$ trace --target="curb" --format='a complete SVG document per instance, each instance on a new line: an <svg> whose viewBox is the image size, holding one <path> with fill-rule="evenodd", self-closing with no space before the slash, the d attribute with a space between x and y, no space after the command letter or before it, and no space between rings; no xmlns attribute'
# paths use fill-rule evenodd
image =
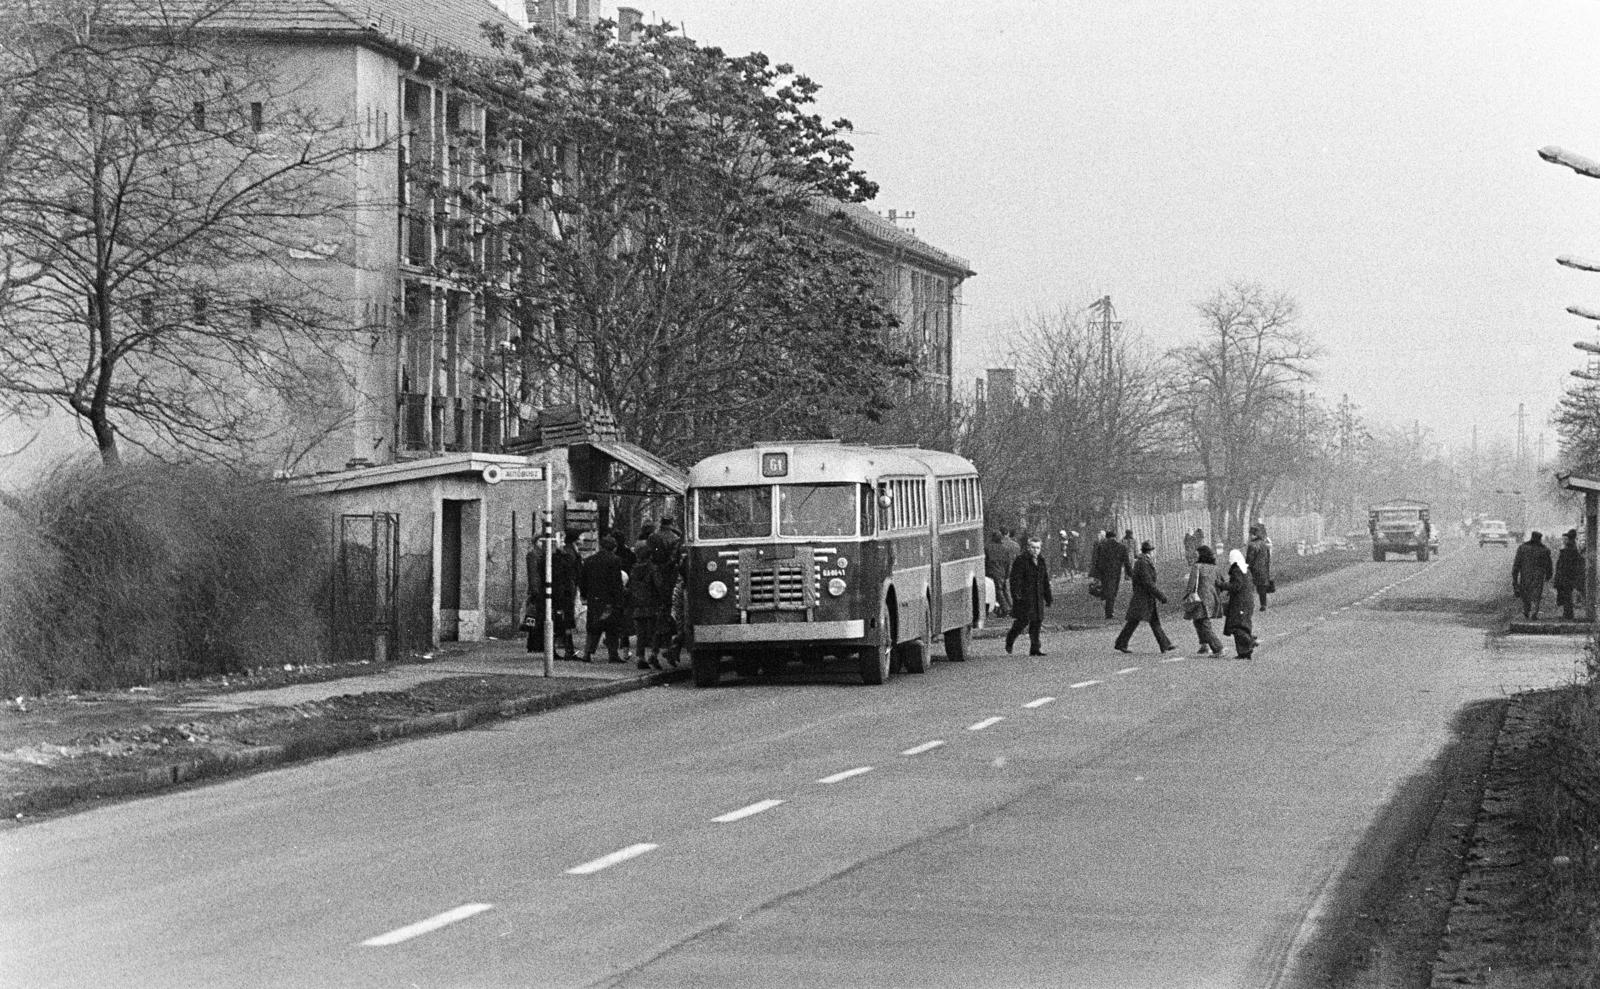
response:
<svg viewBox="0 0 1600 989"><path fill-rule="evenodd" d="M370 732L345 741L327 740L297 744L259 746L224 752L208 752L200 756L148 769L120 773L87 782L46 786L0 799L0 817L15 819L47 813L92 800L150 794L189 783L281 766L367 747L397 739L465 729L489 720L535 714L690 678L689 669L671 669L553 693L471 705L463 709L432 714L374 726Z"/></svg>
<svg viewBox="0 0 1600 989"><path fill-rule="evenodd" d="M1508 622L1508 634L1576 635L1587 635L1592 629L1590 623L1583 621L1568 621L1564 620L1544 621L1521 620Z"/></svg>
<svg viewBox="0 0 1600 989"><path fill-rule="evenodd" d="M1466 856L1466 866L1460 876L1445 926L1445 937L1432 965L1429 989L1448 989L1465 984L1489 984L1500 945L1496 940L1496 931L1502 926L1488 893L1503 889L1516 880L1514 868L1518 861L1507 815L1516 802L1515 784L1509 781L1517 754L1525 747L1525 739L1532 716L1523 697L1512 697L1497 737Z"/></svg>

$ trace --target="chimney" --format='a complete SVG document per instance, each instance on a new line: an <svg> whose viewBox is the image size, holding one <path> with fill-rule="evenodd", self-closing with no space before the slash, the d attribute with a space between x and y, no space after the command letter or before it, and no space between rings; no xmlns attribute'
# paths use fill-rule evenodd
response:
<svg viewBox="0 0 1600 989"><path fill-rule="evenodd" d="M990 402L998 407L1008 407L1015 401L1016 383L1016 370L1009 368L992 368L987 370L988 380L988 393Z"/></svg>
<svg viewBox="0 0 1600 989"><path fill-rule="evenodd" d="M619 42L630 45L639 39L643 24L643 17L640 10L628 7L618 7L617 12L617 34Z"/></svg>

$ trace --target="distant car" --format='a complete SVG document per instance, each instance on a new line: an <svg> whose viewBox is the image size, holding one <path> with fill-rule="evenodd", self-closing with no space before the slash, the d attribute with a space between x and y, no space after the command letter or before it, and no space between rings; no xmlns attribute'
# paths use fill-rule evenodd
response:
<svg viewBox="0 0 1600 989"><path fill-rule="evenodd" d="M1511 538L1505 522L1497 520L1488 520L1480 524L1478 531L1478 540L1480 547L1492 543L1505 546L1510 544Z"/></svg>

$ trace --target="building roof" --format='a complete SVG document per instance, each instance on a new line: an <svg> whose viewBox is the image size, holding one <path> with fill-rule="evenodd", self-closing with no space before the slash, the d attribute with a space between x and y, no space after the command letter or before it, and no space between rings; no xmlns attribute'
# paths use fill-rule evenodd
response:
<svg viewBox="0 0 1600 989"><path fill-rule="evenodd" d="M848 227L859 237L885 247L896 248L923 261L931 266L944 268L963 279L976 275L966 259L934 247L863 205L818 197L812 201L813 213L824 219L831 219Z"/></svg>
<svg viewBox="0 0 1600 989"><path fill-rule="evenodd" d="M310 39L336 39L424 55L444 47L479 55L493 54L480 27L484 22L499 23L511 32L523 29L490 0L383 0L382 4L359 0L168 0L158 8L137 0L128 0L125 5L133 22L161 20L170 23L192 20L205 27L224 32L304 37Z"/></svg>

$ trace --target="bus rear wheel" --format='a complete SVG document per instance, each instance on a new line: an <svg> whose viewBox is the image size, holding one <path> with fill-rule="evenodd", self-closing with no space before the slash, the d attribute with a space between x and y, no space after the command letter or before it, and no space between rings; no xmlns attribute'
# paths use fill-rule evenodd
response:
<svg viewBox="0 0 1600 989"><path fill-rule="evenodd" d="M894 652L891 618L888 602L886 600L881 607L878 631L880 640L878 644L864 647L858 652L859 671L864 683L871 685L882 685L890 676Z"/></svg>
<svg viewBox="0 0 1600 989"><path fill-rule="evenodd" d="M946 660L952 662L964 662L967 658L967 654L971 639L971 630L969 626L962 627L944 632L944 644Z"/></svg>
<svg viewBox="0 0 1600 989"><path fill-rule="evenodd" d="M695 687L711 687L718 684L721 674L721 654L714 650L701 648L691 650L691 663Z"/></svg>

